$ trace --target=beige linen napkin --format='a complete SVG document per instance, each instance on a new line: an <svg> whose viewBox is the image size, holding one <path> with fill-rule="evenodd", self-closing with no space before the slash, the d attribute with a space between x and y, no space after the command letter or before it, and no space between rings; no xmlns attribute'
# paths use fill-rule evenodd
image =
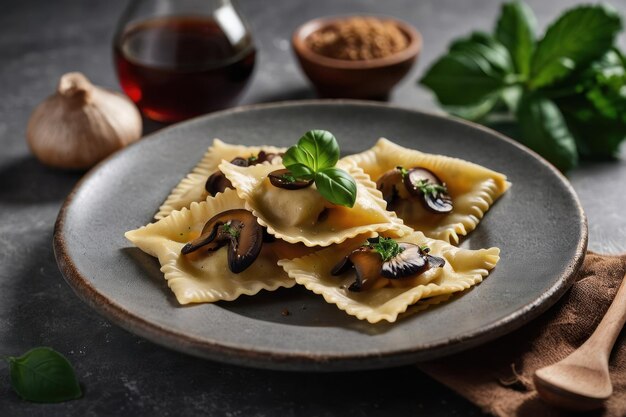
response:
<svg viewBox="0 0 626 417"><path fill-rule="evenodd" d="M539 399L531 381L535 370L560 360L577 348L591 335L613 300L626 271L626 254L619 256L600 255L588 252L574 284L561 300L546 313L517 331L488 344L453 356L418 365L423 371L477 405L484 411L502 417L531 417L544 416L557 417L569 415L545 404ZM614 393L603 409L576 416L626 417L626 331L622 331L613 351L610 362L611 377L614 387Z"/></svg>

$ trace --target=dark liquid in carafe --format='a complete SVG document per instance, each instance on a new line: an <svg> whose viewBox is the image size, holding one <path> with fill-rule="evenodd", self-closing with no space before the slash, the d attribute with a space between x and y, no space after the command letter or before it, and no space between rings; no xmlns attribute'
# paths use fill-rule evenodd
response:
<svg viewBox="0 0 626 417"><path fill-rule="evenodd" d="M161 122L175 122L233 105L245 86L252 73L255 61L255 50L248 34L242 37L235 33L240 39L231 40L214 19L209 17L166 17L147 20L129 27L119 35L115 43L114 54L119 78L123 89L147 117Z"/></svg>

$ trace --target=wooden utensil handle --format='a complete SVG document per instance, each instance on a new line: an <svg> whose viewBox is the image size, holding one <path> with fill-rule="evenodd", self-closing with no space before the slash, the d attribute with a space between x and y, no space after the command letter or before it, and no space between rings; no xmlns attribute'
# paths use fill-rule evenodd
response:
<svg viewBox="0 0 626 417"><path fill-rule="evenodd" d="M621 330L626 322L626 276L625 276L612 303L598 326L594 332L584 345L584 349L589 349L595 351L605 352L607 359Z"/></svg>

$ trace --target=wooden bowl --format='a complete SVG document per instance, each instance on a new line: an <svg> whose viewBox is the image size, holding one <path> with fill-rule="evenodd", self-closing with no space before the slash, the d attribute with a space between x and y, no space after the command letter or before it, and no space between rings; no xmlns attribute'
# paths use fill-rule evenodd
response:
<svg viewBox="0 0 626 417"><path fill-rule="evenodd" d="M395 18L372 16L365 16L393 22L408 39L408 46L404 49L387 57L367 60L347 60L330 58L314 52L307 44L306 39L313 33L341 20L357 16L335 16L315 19L307 22L296 29L292 37L292 45L303 71L315 86L321 97L338 98L376 99L383 100L387 98L392 88L406 75L413 65L422 47L422 38L419 32L412 26Z"/></svg>

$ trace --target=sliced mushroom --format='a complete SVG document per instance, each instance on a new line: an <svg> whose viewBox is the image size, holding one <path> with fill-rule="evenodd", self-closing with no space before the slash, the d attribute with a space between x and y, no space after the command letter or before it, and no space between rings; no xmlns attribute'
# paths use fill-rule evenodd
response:
<svg viewBox="0 0 626 417"><path fill-rule="evenodd" d="M340 261L340 262L335 265L331 271L331 275L336 276L340 275L346 272L352 268L353 266L352 262L350 261L350 257L351 253L347 255Z"/></svg>
<svg viewBox="0 0 626 417"><path fill-rule="evenodd" d="M438 257L430 255L426 255L430 268L436 268L443 267L445 264L445 259L441 257Z"/></svg>
<svg viewBox="0 0 626 417"><path fill-rule="evenodd" d="M251 165L250 161L251 160L240 157L234 157L230 162L231 164L242 167L246 167L250 165Z"/></svg>
<svg viewBox="0 0 626 417"><path fill-rule="evenodd" d="M273 159L279 157L283 156L282 155L281 153L269 153L262 150L263 151L260 151L257 157L254 161L250 162L250 165L255 165L260 163L267 162L272 163Z"/></svg>
<svg viewBox="0 0 626 417"><path fill-rule="evenodd" d="M382 259L378 253L369 248L362 248L363 250L359 250L353 251L349 258L350 261L353 265L356 272L356 279L354 283L352 283L348 289L350 291L357 292L370 289L376 282L380 278L380 274L382 265Z"/></svg>
<svg viewBox="0 0 626 417"><path fill-rule="evenodd" d="M393 258L383 263L381 271L382 276L389 279L402 279L422 274L432 268L445 266L445 259L428 255L428 247L424 250L418 246L410 243L400 242L399 245L403 250Z"/></svg>
<svg viewBox="0 0 626 417"><path fill-rule="evenodd" d="M225 176L222 172L218 170L208 177L207 181L205 185L205 189L209 195L214 196L219 193L224 192L226 189L233 188L232 183Z"/></svg>
<svg viewBox="0 0 626 417"><path fill-rule="evenodd" d="M399 279L423 273L428 269L428 263L426 258L422 253L419 246L403 242L399 243L399 245L403 250L393 258L382 264L381 275L390 279Z"/></svg>
<svg viewBox="0 0 626 417"><path fill-rule="evenodd" d="M331 271L331 275L337 276L345 273L352 269L356 271L356 280L349 286L348 291L357 292L374 288L379 288L389 282L384 279L400 280L422 274L432 268L442 267L446 264L443 258L428 255L429 247L423 249L419 246L405 242L398 243L402 251L388 261L384 261L381 255L370 245L378 243L376 239L369 239L369 243L354 250L338 262Z"/></svg>
<svg viewBox="0 0 626 417"><path fill-rule="evenodd" d="M210 250L215 250L222 246L228 244L228 257L229 269L234 273L240 273L249 267L259 255L263 242L263 229L257 222L255 217L249 211L242 209L232 209L218 214L211 218L205 225L200 236L196 239L188 243L182 248L181 253L185 255L204 247Z"/></svg>
<svg viewBox="0 0 626 417"><path fill-rule="evenodd" d="M210 176L205 184L205 189L209 195L214 196L219 193L224 192L226 189L233 188L232 184L219 169ZM245 158L241 157L236 157L231 160L230 163L237 166L244 167L255 165L265 162L270 162L275 158L282 155L275 153L268 153L264 151L260 151L256 157Z"/></svg>
<svg viewBox="0 0 626 417"><path fill-rule="evenodd" d="M396 187L402 183L402 173L397 167L384 173L376 182L378 190L383 194L383 198L389 206L398 196L398 192Z"/></svg>
<svg viewBox="0 0 626 417"><path fill-rule="evenodd" d="M293 190L302 189L308 187L313 183L313 179L307 180L299 179L294 177L289 170L285 169L280 169L267 174L271 184L276 187L285 189L289 190Z"/></svg>
<svg viewBox="0 0 626 417"><path fill-rule="evenodd" d="M348 255L343 258L331 271L331 275L338 276L354 268L356 275L356 279L348 288L349 291L356 292L371 289L377 282L381 278L380 273L382 265L382 259L378 253L369 247L364 246L354 250Z"/></svg>
<svg viewBox="0 0 626 417"><path fill-rule="evenodd" d="M206 223L199 237L184 245L180 252L184 255L194 252L200 248L204 248L208 251L215 251L228 242L224 240L222 235L218 236L218 229L221 224L211 222L212 219Z"/></svg>
<svg viewBox="0 0 626 417"><path fill-rule="evenodd" d="M218 170L209 176L205 185L205 189L209 195L214 196L219 193L223 192L227 189L232 189L233 187L231 182L225 176L220 170ZM248 160L240 157L236 157L229 162L234 165L243 167L247 167L249 164Z"/></svg>
<svg viewBox="0 0 626 417"><path fill-rule="evenodd" d="M432 172L424 168L411 168L403 178L404 184L409 193L414 196L419 198L425 208L434 213L448 213L452 211L453 207L452 200L445 186L439 178ZM424 193L424 186L418 186L420 184L431 185L439 189Z"/></svg>

